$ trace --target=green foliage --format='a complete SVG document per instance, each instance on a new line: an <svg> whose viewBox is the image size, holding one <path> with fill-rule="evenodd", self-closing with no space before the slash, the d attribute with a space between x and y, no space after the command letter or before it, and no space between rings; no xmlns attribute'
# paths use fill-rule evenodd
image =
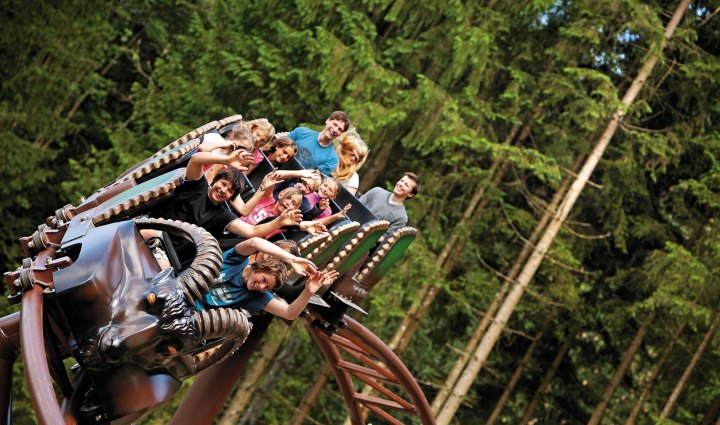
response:
<svg viewBox="0 0 720 425"><path fill-rule="evenodd" d="M659 64L635 103L628 108L624 122L579 200L510 324L514 331L503 338L470 396L476 406L460 408L457 423L473 423L488 414L528 343L518 335L532 335L549 317L552 337L543 343L502 416L510 423L518 421L562 340L579 336L536 416L550 423L585 421L638 324L653 310L659 315L621 393L610 403L612 422L622 421L647 369L667 342L667 328L687 319L694 334L681 337L690 348L715 313L720 259L717 219L720 207L719 170L720 55L717 17L699 25L715 9L707 2L696 2L663 52L658 47L669 12L677 2L639 1L421 2L373 0L351 3L332 0L175 2L163 0L142 0L98 5L73 0L54 5L10 1L3 8L4 25L0 33L0 147L4 185L0 189L0 263L5 271L16 267L22 255L16 238L28 235L56 208L98 190L121 172L196 127L231 114L269 118L280 132L304 123L317 127L331 110L345 109L371 148L370 158L360 173L363 188L391 185L404 170L413 170L424 179L423 192L407 203L411 223L422 231L404 260L372 293L366 325L387 341L422 287L433 285L443 289L403 358L432 396L510 269L578 156L588 154L648 53L660 54ZM262 423L285 423L314 374L321 356L305 336L288 373L263 411ZM686 423L696 423L710 402L704 390L717 388L718 368L708 367L705 376L692 381L674 419ZM345 418L343 404L331 382L310 414L320 423L339 423ZM436 258L454 232L465 245L450 273L441 271ZM655 416L662 399L681 372L669 368L648 408ZM17 421L32 421L25 387L15 386ZM469 218L462 217L471 197L482 191L481 207ZM150 423L167 423L175 404L153 415ZM717 358L716 344L707 355ZM676 353L674 364L686 361Z"/></svg>

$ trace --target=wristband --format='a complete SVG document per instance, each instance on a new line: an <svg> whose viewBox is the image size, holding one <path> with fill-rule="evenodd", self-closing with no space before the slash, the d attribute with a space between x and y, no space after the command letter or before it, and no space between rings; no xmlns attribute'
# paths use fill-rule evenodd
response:
<svg viewBox="0 0 720 425"><path fill-rule="evenodd" d="M268 189L261 184L259 187L259 190L261 191L265 191Z"/></svg>

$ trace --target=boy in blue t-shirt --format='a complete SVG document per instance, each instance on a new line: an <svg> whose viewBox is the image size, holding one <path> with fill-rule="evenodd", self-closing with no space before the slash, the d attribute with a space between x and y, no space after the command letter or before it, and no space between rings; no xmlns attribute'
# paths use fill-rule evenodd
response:
<svg viewBox="0 0 720 425"><path fill-rule="evenodd" d="M339 111L335 111L326 119L324 129L320 132L315 131L304 127L297 127L285 136L294 140L298 148L297 159L306 169L319 169L324 175L330 175L335 169L339 162L337 154L332 144L332 140L339 136L348 129L350 122L349 117L345 112Z"/></svg>

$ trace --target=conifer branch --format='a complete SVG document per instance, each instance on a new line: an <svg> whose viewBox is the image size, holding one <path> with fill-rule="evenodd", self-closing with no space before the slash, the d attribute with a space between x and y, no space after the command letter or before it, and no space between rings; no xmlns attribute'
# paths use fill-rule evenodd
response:
<svg viewBox="0 0 720 425"><path fill-rule="evenodd" d="M704 20L699 24L696 27L697 30L706 24L714 17L719 13L720 13L720 7L718 7Z"/></svg>

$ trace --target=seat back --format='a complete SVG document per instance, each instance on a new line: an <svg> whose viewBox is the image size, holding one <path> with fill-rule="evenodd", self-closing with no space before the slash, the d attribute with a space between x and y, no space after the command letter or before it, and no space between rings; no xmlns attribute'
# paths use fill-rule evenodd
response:
<svg viewBox="0 0 720 425"><path fill-rule="evenodd" d="M326 268L332 268L340 274L345 274L353 268L360 265L360 263L368 254L385 232L389 226L389 222L382 220L378 220L364 224L350 240L347 244L342 247Z"/></svg>
<svg viewBox="0 0 720 425"><path fill-rule="evenodd" d="M417 233L417 229L409 227L398 229L389 236L386 241L379 246L372 255L362 266L361 270L356 274L352 280L341 281L334 285L332 289L341 296L358 304L373 288L392 268L400 259L407 250L410 244L415 240Z"/></svg>
<svg viewBox="0 0 720 425"><path fill-rule="evenodd" d="M348 241L360 226L360 224L356 222L351 222L334 228L330 233L330 237L313 251L307 255L307 258L313 261L319 268L323 266L332 259L336 251Z"/></svg>
<svg viewBox="0 0 720 425"><path fill-rule="evenodd" d="M185 173L185 169L181 168L161 175L137 185L116 195L104 202L96 208L92 215L92 224L99 225L106 222L117 221L140 214L170 195L174 189L182 183Z"/></svg>

